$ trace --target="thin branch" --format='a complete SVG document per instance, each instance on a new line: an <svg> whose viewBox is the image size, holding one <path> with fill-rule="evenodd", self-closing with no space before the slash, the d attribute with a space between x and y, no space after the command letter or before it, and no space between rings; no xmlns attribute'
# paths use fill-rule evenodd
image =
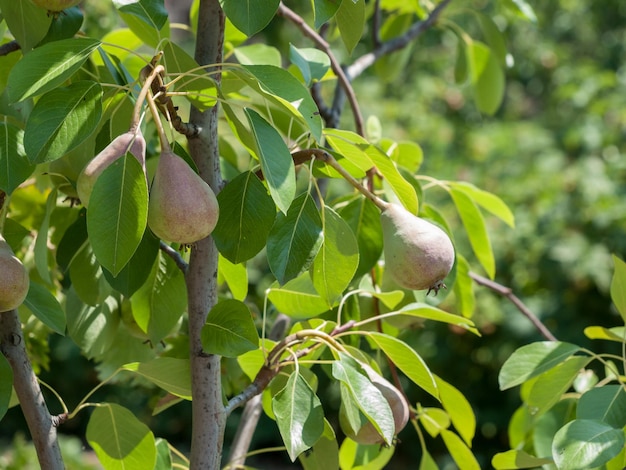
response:
<svg viewBox="0 0 626 470"><path fill-rule="evenodd" d="M5 56L20 49L21 47L17 41L15 40L14 40L1 45L0 46L0 56Z"/></svg>
<svg viewBox="0 0 626 470"><path fill-rule="evenodd" d="M404 48L412 41L434 26L442 12L452 0L443 0L429 15L425 20L416 22L402 35L387 41L381 43L371 51L358 58L356 61L346 68L346 74L351 81L360 75L369 67L375 63L380 57Z"/></svg>
<svg viewBox="0 0 626 470"><path fill-rule="evenodd" d="M347 97L351 107L355 122L356 131L359 135L364 136L364 126L363 119L356 95L348 77L342 68L341 65L333 53L328 42L325 40L296 13L287 7L281 2L277 12L297 26L303 34L313 40L316 46L328 55L332 69L336 75L343 91ZM338 114L341 109L337 109L333 104L333 111ZM338 121L338 116L333 115L332 120Z"/></svg>
<svg viewBox="0 0 626 470"><path fill-rule="evenodd" d="M186 274L189 267L188 263L184 260L180 252L179 252L161 240L160 243L160 249L175 262L178 268L185 274Z"/></svg>
<svg viewBox="0 0 626 470"><path fill-rule="evenodd" d="M500 295L506 298L526 317L527 317L544 338L550 341L559 341L542 322L513 292L511 288L502 285L498 283L473 272L469 272L469 276L478 284L488 288Z"/></svg>
<svg viewBox="0 0 626 470"><path fill-rule="evenodd" d="M381 16L382 13L380 4L380 0L375 0L374 5L374 11L372 19L372 40L374 48L378 48L381 44L380 33L380 29L382 21Z"/></svg>
<svg viewBox="0 0 626 470"><path fill-rule="evenodd" d="M36 377L27 354L24 337L17 311L16 309L0 313L0 350L7 360L13 372L13 386L17 395L33 441L41 468L52 470L61 470L65 468L63 462L57 438L56 422L62 422L54 419L49 412Z"/></svg>

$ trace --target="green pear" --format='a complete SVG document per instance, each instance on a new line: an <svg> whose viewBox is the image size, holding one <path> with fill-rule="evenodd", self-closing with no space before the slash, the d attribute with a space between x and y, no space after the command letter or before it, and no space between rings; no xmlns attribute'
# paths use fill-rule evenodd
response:
<svg viewBox="0 0 626 470"><path fill-rule="evenodd" d="M414 215L398 204L387 203L381 213L381 221L383 232L383 242L385 262L385 269L397 284L405 288L415 290L434 290L436 294L440 288L445 287L443 281L452 268L455 258L454 246L446 233L439 227L425 220Z"/></svg>
<svg viewBox="0 0 626 470"><path fill-rule="evenodd" d="M180 157L168 149L162 152L159 160L150 192L148 216L148 225L155 235L165 241L183 244L192 244L206 237L211 234L217 222L219 214L219 207L215 194L207 183Z"/></svg>
<svg viewBox="0 0 626 470"><path fill-rule="evenodd" d="M4 238L0 234L0 312L8 311L16 308L23 303L29 289L29 278L28 273L22 263L14 254L12 250Z"/></svg>
<svg viewBox="0 0 626 470"><path fill-rule="evenodd" d="M409 419L409 407L405 398L401 392L387 380L381 376L370 366L366 364L361 364L373 385L378 389L386 400L392 412L395 428L396 435L405 427ZM384 440L372 423L368 421L358 430L353 430L349 424L346 415L345 407L342 402L340 406L339 417L340 426L344 434L356 442L363 445L382 444Z"/></svg>
<svg viewBox="0 0 626 470"><path fill-rule="evenodd" d="M84 206L88 207L90 196L96 181L99 176L107 167L130 151L132 155L136 158L145 170L145 157L146 143L144 138L139 130L135 131L131 129L127 132L118 136L87 164L78 177L77 182L77 192L80 199Z"/></svg>

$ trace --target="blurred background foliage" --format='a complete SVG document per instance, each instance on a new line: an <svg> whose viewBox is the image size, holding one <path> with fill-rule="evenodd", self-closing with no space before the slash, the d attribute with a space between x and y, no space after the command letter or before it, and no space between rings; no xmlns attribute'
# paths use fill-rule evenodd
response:
<svg viewBox="0 0 626 470"><path fill-rule="evenodd" d="M454 21L478 39L481 35L477 19L460 1L452 3L439 27L431 30L412 48L412 56L399 74L390 74L388 68L374 67L354 83L365 117L378 116L385 137L418 142L424 150L424 162L420 172L441 179L465 180L500 196L514 212L517 221L514 230L490 217L490 233L498 264L496 280L512 288L559 339L598 349L601 345L586 340L582 332L587 325L614 326L621 323L609 299L609 286L613 268L610 253L626 259L626 3L619 0L562 0L550 2L530 1L538 18L535 23L518 19L500 5L502 1L472 0L471 6L492 17L505 36L508 53L504 104L492 118L478 113L469 88L455 81L458 39L445 22ZM519 403L518 390L499 392L497 384L498 369L516 347L542 338L532 326L508 301L478 286L475 319L482 333L481 339L436 324L413 330L405 340L413 344L434 371L461 390L473 406L479 423L473 449L485 469L494 453L508 449L507 423ZM44 370L42 379L53 386L72 407L99 381L93 364L83 358L70 340L51 335L49 346L45 340L31 342L35 355L49 358L38 362ZM189 441L190 406L181 403L155 417L140 416L156 433L176 445ZM119 402L139 413L156 403L159 395L143 384L122 383L99 390L93 400ZM289 43L310 46L291 26L276 18L266 33L266 40L286 55ZM101 2L86 2L86 33L98 36L113 26ZM8 445L19 430L25 429L19 409L11 409L0 430L1 448L20 453L23 445ZM254 447L281 445L273 421L262 419ZM455 214L446 193L434 187L424 191L424 200ZM410 469L418 457L419 446L400 445L397 453ZM63 434L84 433L86 415L62 426ZM262 295L267 284L262 268L250 294ZM454 468L453 462L442 455L438 456L440 468ZM328 390L324 403L333 402L334 388L321 386L320 390ZM416 438L409 428L399 435L401 442ZM410 398L428 405L426 394L413 393ZM60 412L52 395L47 394L53 412ZM251 465L267 468L263 460L250 460ZM348 128L352 118L346 110L343 117ZM236 417L230 422L231 438L236 426ZM231 361L224 361L224 369L235 368ZM56 376L46 371L63 370ZM428 444L435 452L437 441Z"/></svg>

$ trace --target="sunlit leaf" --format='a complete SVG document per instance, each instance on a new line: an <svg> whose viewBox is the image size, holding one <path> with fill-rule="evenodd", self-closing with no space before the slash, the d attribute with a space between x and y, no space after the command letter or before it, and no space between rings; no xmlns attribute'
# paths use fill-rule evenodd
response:
<svg viewBox="0 0 626 470"><path fill-rule="evenodd" d="M613 259L615 268L610 289L611 298L623 319L626 323L626 263L613 254Z"/></svg>
<svg viewBox="0 0 626 470"><path fill-rule="evenodd" d="M249 309L244 303L233 299L227 299L219 302L212 308L202 329L202 340L203 348L207 353L220 355L228 357L235 357L258 347L259 337Z"/></svg>
<svg viewBox="0 0 626 470"><path fill-rule="evenodd" d="M290 457L293 462L300 454L313 446L324 432L324 413L319 399L308 383L299 373L293 372L289 377L284 388L275 395L272 400L272 407L278 427Z"/></svg>
<svg viewBox="0 0 626 470"><path fill-rule="evenodd" d="M568 358L581 350L579 346L570 343L542 341L525 345L516 350L505 362L500 370L499 379L499 386L502 391L520 384L531 378L535 377L563 362Z"/></svg>
<svg viewBox="0 0 626 470"><path fill-rule="evenodd" d="M515 224L514 215L506 204L497 196L484 190L478 188L472 184L467 182L449 182L450 186L455 188L463 192L467 195L477 204L503 221L508 225L513 228Z"/></svg>
<svg viewBox="0 0 626 470"><path fill-rule="evenodd" d="M330 61L328 57L324 52L314 48L297 48L292 44L290 44L290 59L292 63L296 65L302 74L304 81L307 86L310 86L312 82L322 79L330 67Z"/></svg>
<svg viewBox="0 0 626 470"><path fill-rule="evenodd" d="M218 263L219 275L226 281L234 299L242 301L246 298L248 291L248 274L245 263L233 263L220 254Z"/></svg>
<svg viewBox="0 0 626 470"><path fill-rule="evenodd" d="M342 1L335 15L335 19L343 42L349 54L351 54L353 50L361 39L365 24L365 1L359 1L355 2L351 0Z"/></svg>
<svg viewBox="0 0 626 470"><path fill-rule="evenodd" d="M315 288L308 272L304 273L281 286L275 283L268 289L268 298L280 312L296 319L300 319L309 318L329 310L326 302L318 293Z"/></svg>
<svg viewBox="0 0 626 470"><path fill-rule="evenodd" d="M552 459L535 457L522 450L509 450L509 451L498 453L492 458L491 465L497 470L521 469L530 468L535 468L552 463Z"/></svg>
<svg viewBox="0 0 626 470"><path fill-rule="evenodd" d="M114 4L118 10L120 16L137 37L141 38L145 43L155 47L165 38L169 37L169 32L168 13L162 0L136 0L131 2L123 0L114 0Z"/></svg>
<svg viewBox="0 0 626 470"><path fill-rule="evenodd" d="M86 432L87 440L96 453L101 464L108 469L141 470L153 467L156 461L155 437L148 427L137 419L129 410L119 405L111 403L103 403L96 407L89 419Z"/></svg>
<svg viewBox="0 0 626 470"><path fill-rule="evenodd" d="M170 357L158 357L148 362L137 362L126 364L122 368L142 376L158 386L172 394L186 399L191 401L191 376L189 360Z"/></svg>
<svg viewBox="0 0 626 470"><path fill-rule="evenodd" d="M439 393L440 400L445 410L448 414L456 430L467 446L470 446L476 431L476 419L472 408L465 396L456 388L436 375L435 379Z"/></svg>
<svg viewBox="0 0 626 470"><path fill-rule="evenodd" d="M332 427L326 419L324 419L324 429L321 436L311 449L311 452L305 452L299 455L299 460L302 465L304 470L322 470L339 468L338 446L336 436Z"/></svg>
<svg viewBox="0 0 626 470"><path fill-rule="evenodd" d="M53 89L62 83L81 67L100 42L90 38L72 38L50 43L35 49L16 64L10 73L7 85L7 91L11 102L18 102Z"/></svg>
<svg viewBox="0 0 626 470"><path fill-rule="evenodd" d="M254 0L220 0L220 3L226 15L229 19L237 28L248 36L251 36L260 31L270 22L279 6L280 0L267 0L263 2L259 2Z"/></svg>

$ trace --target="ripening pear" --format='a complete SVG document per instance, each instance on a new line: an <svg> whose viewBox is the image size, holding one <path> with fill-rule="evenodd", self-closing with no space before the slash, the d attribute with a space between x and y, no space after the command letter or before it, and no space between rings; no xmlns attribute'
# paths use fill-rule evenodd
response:
<svg viewBox="0 0 626 470"><path fill-rule="evenodd" d="M217 222L219 214L219 207L215 194L207 183L179 156L168 149L162 151L155 174L149 197L148 225L155 235L165 241L183 244L191 244L206 237L211 234Z"/></svg>
<svg viewBox="0 0 626 470"><path fill-rule="evenodd" d="M395 434L398 434L406 425L409 419L409 406L404 396L397 388L366 364L361 364L374 386L380 391L387 402L392 412L395 428ZM357 443L365 445L377 444L381 444L385 441L371 422L367 421L358 431L352 430L347 419L345 409L342 402L340 407L339 416L340 427L345 434Z"/></svg>
<svg viewBox="0 0 626 470"><path fill-rule="evenodd" d="M439 227L425 220L414 215L398 204L388 203L381 213L381 221L383 232L383 242L385 262L385 271L389 273L396 283L405 288L415 290L434 290L436 294L440 288L445 287L443 280L451 270L455 259L455 253L453 245L447 234Z"/></svg>
<svg viewBox="0 0 626 470"><path fill-rule="evenodd" d="M77 190L79 198L85 207L88 207L90 196L97 179L106 168L118 159L122 157L129 151L139 162L145 170L145 157L146 143L144 138L139 130L135 131L131 129L127 132L118 136L87 164L78 177L77 182Z"/></svg>
<svg viewBox="0 0 626 470"><path fill-rule="evenodd" d="M40 7L46 9L50 13L57 13L63 10L74 6L79 4L83 0L32 0L34 4Z"/></svg>
<svg viewBox="0 0 626 470"><path fill-rule="evenodd" d="M0 234L0 312L8 311L16 308L23 303L29 289L29 278L28 273L22 263L14 254L12 250L4 238Z"/></svg>

